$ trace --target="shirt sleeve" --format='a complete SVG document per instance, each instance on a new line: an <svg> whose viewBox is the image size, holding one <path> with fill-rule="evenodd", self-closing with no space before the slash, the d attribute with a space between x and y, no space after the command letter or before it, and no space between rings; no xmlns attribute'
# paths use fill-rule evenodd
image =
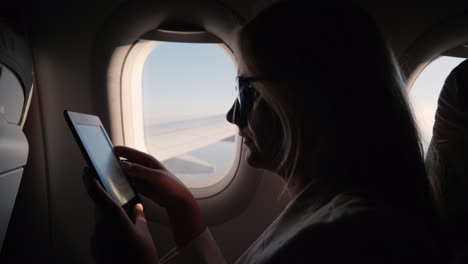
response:
<svg viewBox="0 0 468 264"><path fill-rule="evenodd" d="M183 264L187 263L196 264L225 264L226 262L222 254L210 232L207 227L202 233L190 242L182 249L177 249L175 248L167 253L167 254L160 259L160 264Z"/></svg>

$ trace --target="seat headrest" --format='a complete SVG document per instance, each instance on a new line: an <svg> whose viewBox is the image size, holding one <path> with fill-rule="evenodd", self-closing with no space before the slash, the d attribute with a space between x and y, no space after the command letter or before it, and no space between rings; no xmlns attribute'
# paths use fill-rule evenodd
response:
<svg viewBox="0 0 468 264"><path fill-rule="evenodd" d="M23 125L27 114L28 106L31 97L33 80L33 61L31 51L25 34L18 32L8 24L3 21L0 16L0 107L0 115L12 124Z"/></svg>
<svg viewBox="0 0 468 264"><path fill-rule="evenodd" d="M438 211L448 236L448 244L454 251L464 243L468 236L468 135L468 60L465 60L450 73L445 82L439 97L433 130L433 137L430 144L426 158L426 165L428 173L434 192L435 199Z"/></svg>
<svg viewBox="0 0 468 264"><path fill-rule="evenodd" d="M467 131L468 133L468 60L465 60L455 68L452 71L447 78L442 89L438 102L438 107L436 113L433 131L433 139L445 141L446 140L468 140Z"/></svg>
<svg viewBox="0 0 468 264"><path fill-rule="evenodd" d="M25 94L27 95L32 84L33 79L32 68L33 68L32 61L32 55L29 47L27 43L25 38L19 33L13 30L8 24L0 22L0 62L6 65L16 73L19 77L22 83Z"/></svg>

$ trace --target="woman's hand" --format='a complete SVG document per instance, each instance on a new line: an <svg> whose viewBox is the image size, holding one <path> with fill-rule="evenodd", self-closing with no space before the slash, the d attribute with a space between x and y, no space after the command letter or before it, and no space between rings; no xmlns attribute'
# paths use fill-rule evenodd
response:
<svg viewBox="0 0 468 264"><path fill-rule="evenodd" d="M121 206L114 202L110 196L106 193L98 182L91 174L89 169L85 169L83 177L88 192L102 214L102 218L98 220L91 243L93 256L98 263L127 263L155 264L159 263L158 255L148 228L142 205L138 203L134 208L133 216L135 221L131 220Z"/></svg>
<svg viewBox="0 0 468 264"><path fill-rule="evenodd" d="M158 204L166 209L170 219L175 241L178 247L181 248L205 230L206 226L199 207L194 197L185 185L156 159L152 156L134 149L122 146L115 146L115 152L118 156L128 159L123 164L124 171L130 178L137 191L148 197Z"/></svg>
<svg viewBox="0 0 468 264"><path fill-rule="evenodd" d="M191 193L185 185L156 159L150 155L128 147L120 146L115 146L115 153L119 156L128 160L122 162L122 166L127 176L129 176L137 190L161 206L169 210L182 204L187 203L191 203L194 199Z"/></svg>

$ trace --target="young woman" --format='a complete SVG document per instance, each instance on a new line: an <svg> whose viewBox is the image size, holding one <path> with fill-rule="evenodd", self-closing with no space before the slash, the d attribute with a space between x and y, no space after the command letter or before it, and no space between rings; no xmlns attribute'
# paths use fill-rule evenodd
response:
<svg viewBox="0 0 468 264"><path fill-rule="evenodd" d="M236 55L239 60L238 98L226 118L237 126L247 148L246 161L250 166L270 171L284 179L286 189L292 200L284 211L246 252L240 258L237 263L432 263L438 260L436 223L418 135L407 101L400 73L373 20L356 6L346 3L333 5L317 4L311 8L300 1L278 2L266 9L239 31ZM222 255L211 237L195 200L188 189L155 158L127 147L116 147L117 154L128 159L125 168L126 174L134 179L137 189L167 210L179 252L169 257L169 263L224 263ZM138 263L158 263L157 253L147 227L141 205L136 207L134 224L124 213L100 188L98 184L90 182L90 194L108 215L103 228L98 227L94 241L97 246L109 243L106 235L99 235L111 221L116 225L113 230L120 229L118 242L126 246L122 251L130 254L130 260L118 259Z"/></svg>

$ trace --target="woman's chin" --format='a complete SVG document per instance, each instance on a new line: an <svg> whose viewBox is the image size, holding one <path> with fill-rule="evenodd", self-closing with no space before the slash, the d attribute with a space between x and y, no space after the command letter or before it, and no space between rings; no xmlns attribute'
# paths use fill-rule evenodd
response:
<svg viewBox="0 0 468 264"><path fill-rule="evenodd" d="M261 160L259 158L258 152L254 151L252 151L248 146L245 155L245 159L248 165L253 168L262 168L261 164L262 164Z"/></svg>

